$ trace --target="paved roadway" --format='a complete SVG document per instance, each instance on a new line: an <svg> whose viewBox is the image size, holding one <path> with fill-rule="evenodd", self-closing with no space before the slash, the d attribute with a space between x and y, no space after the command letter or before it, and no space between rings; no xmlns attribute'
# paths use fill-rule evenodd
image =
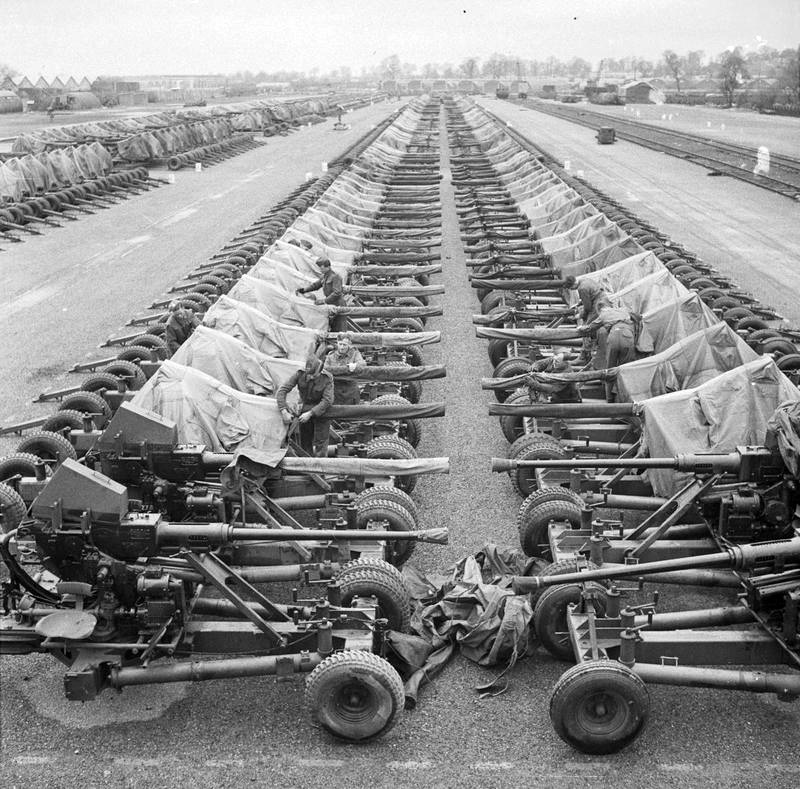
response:
<svg viewBox="0 0 800 789"><path fill-rule="evenodd" d="M495 674L457 658L433 684L422 690L418 707L384 738L363 747L343 746L309 727L302 704L302 683L277 684L268 678L130 689L81 706L61 700L61 667L46 657L5 658L0 661L3 785L21 787L183 785L202 787L238 786L543 786L578 787L602 785L662 787L789 785L794 782L800 710L769 697L720 691L652 687L652 724L632 748L616 756L592 758L572 752L552 731L547 712L549 693L565 667L539 651L515 667L506 694L481 701L474 689ZM291 187L322 155L309 135L328 140L317 127L285 141L282 160L257 182L264 196L243 213L255 190L240 182L259 165L232 160L200 175L180 174L195 189L210 175L232 180L170 203L165 196L177 187L158 189L148 200L166 200L143 229L107 227L108 239L83 240L102 261L92 266L86 289L91 295L122 275L114 299L94 295L85 309L67 308L88 329L71 331L60 354L55 340L70 322L60 318L61 282L75 291L70 267L44 256L53 271L28 288L56 287L58 292L25 309L42 316L35 331L28 321L17 321L16 343L37 349L16 355L14 363L25 367L17 403L103 337L191 266L215 251L240 226ZM443 165L445 314L430 325L443 331L444 341L429 350L429 362L448 364L448 379L426 383L425 398L447 400L447 417L426 424L420 455L449 454L454 471L448 478L424 479L417 489L426 524L450 527L450 545L420 547L412 562L428 573L440 571L488 541L514 545L516 501L506 478L488 472L488 457L507 449L495 419L485 415L490 393L480 391L478 377L490 373L484 342L475 339L470 317L478 305L466 279L445 159ZM563 145L571 157L584 150L581 166L599 177L619 171L618 189L639 199L636 210L657 210L659 195L699 194L709 181L697 168L673 174L672 160L660 161L659 191L641 174L640 153L627 151L634 163L626 163L622 144L603 149L581 140L578 128L537 125L537 138L545 145ZM706 215L697 210L677 228L663 228L694 249ZM134 271L102 256L108 246L137 259ZM727 189L706 203L736 212L738 201ZM210 196L234 185L228 213ZM146 253L124 240L157 233ZM746 197L754 207L765 196L753 189ZM766 243L762 251L779 258L784 254ZM51 350L46 371L36 355ZM364 110L367 127L379 114ZM31 250L50 237L25 243ZM624 163L599 159L611 153ZM282 178L276 194L265 192ZM292 154L305 144L305 158ZM188 217L179 213L193 207L199 209Z"/></svg>

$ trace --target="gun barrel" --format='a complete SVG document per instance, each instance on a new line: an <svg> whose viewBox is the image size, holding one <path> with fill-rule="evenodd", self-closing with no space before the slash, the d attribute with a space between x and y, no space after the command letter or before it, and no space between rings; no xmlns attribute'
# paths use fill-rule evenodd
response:
<svg viewBox="0 0 800 789"><path fill-rule="evenodd" d="M680 455L669 458L647 458L643 457L623 458L583 458L552 460L514 460L503 458L491 458L492 472L507 472L522 468L561 469L590 468L635 468L671 469L681 471L709 473L737 472L741 464L741 457L737 452L728 454L690 455Z"/></svg>
<svg viewBox="0 0 800 789"><path fill-rule="evenodd" d="M236 541L386 541L407 540L440 544L447 544L448 533L446 528L404 531L396 530L349 529L294 529L284 528L278 529L254 527L238 527L223 523L160 523L157 528L157 540L160 545L186 544L190 541L198 541L214 545L221 545Z"/></svg>
<svg viewBox="0 0 800 789"><path fill-rule="evenodd" d="M560 418L564 419L575 418L624 418L636 416L639 410L638 404L632 403L607 403L599 402L567 403L543 403L521 404L491 403L489 407L489 414L495 416L525 416L543 418Z"/></svg>
<svg viewBox="0 0 800 789"><path fill-rule="evenodd" d="M720 552L631 565L616 565L612 567L550 576L515 576L511 584L516 594L528 593L546 587L564 584L579 583L595 580L604 580L651 575L659 573L725 566L734 569L748 569L758 564L779 564L782 560L800 558L800 538L787 539L744 545L733 545Z"/></svg>

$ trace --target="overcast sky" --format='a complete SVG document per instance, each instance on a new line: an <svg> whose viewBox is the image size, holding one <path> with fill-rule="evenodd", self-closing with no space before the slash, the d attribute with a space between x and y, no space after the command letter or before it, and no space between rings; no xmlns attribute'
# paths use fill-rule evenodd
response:
<svg viewBox="0 0 800 789"><path fill-rule="evenodd" d="M458 63L470 55L484 59L495 51L543 61L552 55L565 61L576 55L596 64L600 58L634 55L657 61L666 48L682 54L696 49L715 56L732 45L754 48L762 41L775 48L797 47L800 42L800 0L181 0L179 0L0 0L1 60L29 77L117 75L227 73L243 70L329 70L345 65L357 71L395 53L409 63Z"/></svg>

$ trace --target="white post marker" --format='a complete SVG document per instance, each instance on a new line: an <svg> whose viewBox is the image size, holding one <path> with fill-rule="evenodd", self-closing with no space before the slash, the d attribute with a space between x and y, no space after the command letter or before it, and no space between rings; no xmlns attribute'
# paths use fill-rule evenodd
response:
<svg viewBox="0 0 800 789"><path fill-rule="evenodd" d="M306 172L305 177L305 181L307 182L313 179L313 172Z"/></svg>
<svg viewBox="0 0 800 789"><path fill-rule="evenodd" d="M200 162L196 162L195 165L195 171L199 173L200 172L202 171L202 163Z"/></svg>
<svg viewBox="0 0 800 789"><path fill-rule="evenodd" d="M723 132L725 129L726 128L724 123L721 123L720 128Z"/></svg>
<svg viewBox="0 0 800 789"><path fill-rule="evenodd" d="M576 176L579 178L584 178L585 174L584 170L580 169L579 168L576 172Z"/></svg>
<svg viewBox="0 0 800 789"><path fill-rule="evenodd" d="M569 171L571 166L571 161L569 160L564 160L563 167L564 171Z"/></svg>
<svg viewBox="0 0 800 789"><path fill-rule="evenodd" d="M175 174L173 173L169 173L168 176L168 181L171 185L175 183Z"/></svg>
<svg viewBox="0 0 800 789"><path fill-rule="evenodd" d="M321 171L323 172L327 172L328 170L328 165L327 161L323 161L321 164Z"/></svg>
<svg viewBox="0 0 800 789"><path fill-rule="evenodd" d="M770 170L770 156L769 149L765 146L759 146L757 153L757 162L755 167L753 173L757 175L768 175Z"/></svg>

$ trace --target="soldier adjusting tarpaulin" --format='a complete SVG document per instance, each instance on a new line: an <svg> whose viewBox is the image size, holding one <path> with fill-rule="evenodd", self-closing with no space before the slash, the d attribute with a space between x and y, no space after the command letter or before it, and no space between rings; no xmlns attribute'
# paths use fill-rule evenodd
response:
<svg viewBox="0 0 800 789"><path fill-rule="evenodd" d="M256 277L244 274L229 292L228 296L255 308L284 324L301 326L320 331L327 331L329 310L326 306L313 304L309 299L295 294Z"/></svg>

